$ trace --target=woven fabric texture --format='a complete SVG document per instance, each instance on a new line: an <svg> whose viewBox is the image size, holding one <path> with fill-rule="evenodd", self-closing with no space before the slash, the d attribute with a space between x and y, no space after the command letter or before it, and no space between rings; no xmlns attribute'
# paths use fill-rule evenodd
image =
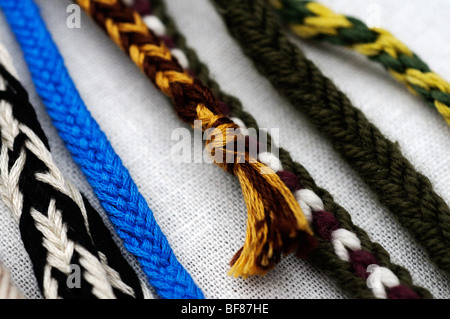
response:
<svg viewBox="0 0 450 319"><path fill-rule="evenodd" d="M246 210L238 181L210 164L205 163L179 164L171 160L171 134L174 129L187 126L180 121L171 108L170 101L155 89L133 64L88 17L81 13L81 29L69 29L66 25L68 0L37 0L45 20L64 58L70 73L86 104L129 170L139 189L151 206L157 220L180 261L190 273L207 298L347 298L328 278L306 261L291 256L283 259L273 272L264 277L244 280L227 276L228 262L243 241L246 222ZM355 223L368 231L370 236L389 251L393 262L409 268L415 283L428 289L437 298L447 298L450 294L450 280L430 263L424 252L390 214L377 201L372 193L301 114L283 100L243 54L237 44L228 34L222 21L209 0L167 0L168 11L174 17L190 44L209 67L213 76L225 90L240 98L246 108L263 128L280 128L280 144L290 152L294 159L305 166L319 185L330 191L338 202L348 209ZM294 35L292 40L300 43L307 56L315 62L390 139L398 141L405 156L432 181L436 191L449 203L450 175L449 166L450 144L442 142L450 138L450 131L435 110L427 107L393 79L388 79L381 67L367 63L363 57L342 48L298 40ZM359 17L369 24L377 24L391 31L424 59L435 70L445 78L450 78L450 65L446 62L450 48L444 41L450 22L443 14L450 9L450 4L443 0L425 3L419 0L409 1L407 6L387 0L372 1L368 4L355 0L322 0L324 4L339 12ZM36 94L20 51L2 16L0 20L0 36L13 57L15 65L48 137L55 160L62 171L88 198L97 210L102 210L81 172L70 158ZM29 260L20 242L20 234L6 207L0 205L0 258L11 271L12 279L28 298L40 297ZM407 23L412 16L418 17L412 25ZM440 43L438 51L432 43ZM420 32L425 28L429 31L425 34ZM135 261L135 268L142 274Z"/></svg>

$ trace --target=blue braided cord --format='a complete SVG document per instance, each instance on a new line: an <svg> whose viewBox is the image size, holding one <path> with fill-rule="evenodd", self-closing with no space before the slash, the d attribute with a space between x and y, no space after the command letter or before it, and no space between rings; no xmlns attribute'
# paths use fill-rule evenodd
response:
<svg viewBox="0 0 450 319"><path fill-rule="evenodd" d="M37 91L41 97L54 124L74 159L80 166L126 247L138 260L150 283L161 298L178 299L186 298L195 299L204 299L203 294L193 281L190 275L177 260L165 236L160 229L150 209L118 155L114 151L107 138L90 114L82 100L64 65L63 59L52 39L39 13L38 7L30 0L0 0L0 5L23 51Z"/></svg>

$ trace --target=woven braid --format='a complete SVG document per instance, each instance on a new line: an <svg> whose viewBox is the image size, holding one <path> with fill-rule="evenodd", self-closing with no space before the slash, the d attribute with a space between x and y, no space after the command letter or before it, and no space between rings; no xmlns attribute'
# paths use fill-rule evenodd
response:
<svg viewBox="0 0 450 319"><path fill-rule="evenodd" d="M9 271L6 269L2 263L0 263L0 299L24 299L24 297L20 290L12 283Z"/></svg>
<svg viewBox="0 0 450 319"><path fill-rule="evenodd" d="M365 232L352 224L351 218L347 212L333 201L331 195L316 186L307 171L299 164L294 162L287 151L280 149L280 162L270 153L260 153L260 159L265 158L268 165L272 167L286 184L293 190L304 212L312 211L313 222L316 226L316 235L321 239L321 245L309 256L316 264L326 270L333 279L338 281L339 285L348 293L355 298L372 298L376 296L383 298L417 298L418 295L427 298L432 296L424 289L412 285L410 276L407 271L396 265L390 264L389 255L377 244L372 243ZM185 65L211 88L214 93L223 101L228 101L228 106L233 120L245 131L247 127L258 129L255 119L249 114L244 111L241 103L238 99L223 92L217 83L210 77L208 67L200 61L195 51L188 47L184 38L169 15L167 15L163 1L159 0L135 0L132 5L142 16L148 27L163 31L165 43L170 46L171 51L179 50L179 57L182 53L189 64ZM367 268L368 264L381 264L400 277L401 285L392 286L383 291L375 290L370 293L363 279L368 278ZM334 215L326 211L319 211L313 208L318 207L323 210L332 207L340 214ZM326 199L325 204L314 192L323 194ZM384 280L393 276L380 276L380 280ZM308 187L302 189L305 179ZM346 249L338 249L343 247L338 243L343 243ZM269 148L272 137L268 136ZM344 237L352 239L350 241L342 240ZM334 243L331 238L334 232ZM328 258L317 258L319 256ZM398 283L395 279L393 283ZM349 248L350 253L346 252Z"/></svg>
<svg viewBox="0 0 450 319"><path fill-rule="evenodd" d="M206 147L215 151L214 163L238 177L248 210L247 231L244 246L232 257L230 273L244 278L253 275L263 275L274 267L282 255L295 251L301 256L305 256L317 244L310 227L299 205L290 191L272 170L251 155L248 149L240 150L237 144L243 138L242 134L227 134L231 130L236 131L239 127L224 114L223 103L206 87L197 79L185 72L161 39L146 27L139 14L119 1L79 0L78 3L108 34L130 57L155 85L164 93L172 98L177 114L189 124L194 125L196 120L201 120L201 129L208 135ZM230 154L234 155L233 161L228 161Z"/></svg>
<svg viewBox="0 0 450 319"><path fill-rule="evenodd" d="M15 87L3 66L0 66L0 73L2 77L2 98L0 107L2 140L0 156L1 176L1 192L2 198L9 207L20 224L20 230L24 244L33 262L34 270L43 293L46 298L92 297L107 298L115 298L105 271L87 233L82 214L77 205L66 198L65 194L61 193L60 189L66 190L65 181L60 181L59 171L53 172L54 168L49 153L47 144L41 141L42 131L33 131L34 114L23 124L16 119L18 105L26 105L27 96L21 92L17 92ZM71 272L70 264L77 264L82 270L87 289L68 289L66 281ZM70 233L67 224L74 230Z"/></svg>
<svg viewBox="0 0 450 319"><path fill-rule="evenodd" d="M298 47L291 43L280 27L268 4L264 1L234 0L226 1L216 0L220 13L224 18L230 32L241 45L242 49L254 62L258 70L267 77L278 90L283 95L297 108L307 115L319 131L329 139L335 149L372 189L379 199L398 219L401 223L427 251L431 259L445 272L450 273L450 209L441 197L435 193L429 180L423 175L415 170L409 161L402 156L399 146L390 141L372 124L366 118L333 83L320 72L314 64L305 57Z"/></svg>
<svg viewBox="0 0 450 319"><path fill-rule="evenodd" d="M428 65L424 62L404 44L387 31L379 28L370 28L363 22L355 18L335 13L328 8L316 2L299 0L271 0L272 4L284 22L299 36L307 39L311 38L323 40L339 45L348 47L383 65L395 79L405 84L413 94L422 96L439 111L450 126L450 84L437 74L431 71Z"/></svg>
<svg viewBox="0 0 450 319"><path fill-rule="evenodd" d="M94 294L98 297L141 298L148 294L147 288L141 284L136 274L125 260L100 216L80 193L60 172L52 159L47 139L36 117L34 110L28 100L26 91L7 69L16 74L9 55L4 47L0 45L0 72L2 84L2 100L0 106L0 126L2 138L2 147L0 152L1 182L1 196L19 221L23 241L33 261L33 265L44 296L48 298L56 298L60 285L63 292L60 297L78 297L76 290L80 290L80 297L90 296L91 292L85 289L70 289L66 291L66 277L70 272L70 264L75 258L70 256L75 253L84 259L80 261L82 268L85 264L95 269L100 276L96 280L107 289L112 286L114 294ZM91 282L90 276L95 279L89 268L85 275L87 281ZM48 209L46 217L45 208L53 205L56 209ZM66 276L52 274L57 271L63 272ZM107 279L106 283L102 283L104 273Z"/></svg>
<svg viewBox="0 0 450 319"><path fill-rule="evenodd" d="M123 239L125 247L136 256L151 285L162 298L203 298L203 295L190 276L177 260L166 239L156 222L152 213L131 177L98 125L91 116L79 95L64 65L63 60L49 34L35 4L30 0L19 1L9 0L1 0L0 5L18 41L22 48L38 93L42 98L50 116L60 135L76 162L80 165L119 235Z"/></svg>

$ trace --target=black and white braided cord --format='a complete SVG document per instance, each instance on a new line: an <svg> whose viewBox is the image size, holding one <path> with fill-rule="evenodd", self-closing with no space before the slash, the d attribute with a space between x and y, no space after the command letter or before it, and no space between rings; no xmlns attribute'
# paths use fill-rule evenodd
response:
<svg viewBox="0 0 450 319"><path fill-rule="evenodd" d="M47 139L39 123L26 91L16 79L17 75L8 52L0 44L0 196L19 223L22 240L31 259L39 285L45 298L99 298L104 299L127 298L150 298L151 294L122 255L101 218L85 198L61 173L53 160ZM78 269L81 273L79 287L68 284Z"/></svg>

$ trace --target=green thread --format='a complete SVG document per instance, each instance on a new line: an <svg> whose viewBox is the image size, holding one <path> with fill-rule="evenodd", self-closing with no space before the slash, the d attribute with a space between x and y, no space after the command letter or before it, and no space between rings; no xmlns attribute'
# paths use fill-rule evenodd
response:
<svg viewBox="0 0 450 319"><path fill-rule="evenodd" d="M370 28L363 22L353 17L345 16L345 19L350 22L350 26L345 26L335 27L336 34L329 34L319 33L311 38L324 41L341 46L353 46L363 44L371 44L376 42L380 35L379 31ZM428 65L415 54L410 52L411 56L393 48L390 48L396 51L395 57L390 55L382 50L377 54L367 57L371 60L380 64L387 70L393 70L400 74L405 75L408 69L417 70L425 74L432 72ZM277 0L282 5L276 11L284 23L293 26L303 26L306 18L311 17L316 17L315 13L310 11L307 4L316 4L312 1L292 0ZM437 86L426 85L422 88L415 91L434 107L436 107L436 101L443 103L446 107L450 107L450 94L447 89ZM439 110L450 125L449 110L445 111ZM440 85L446 84L445 80L441 80ZM409 83L414 89L417 87ZM433 94L428 93L433 91ZM396 38L395 41L399 42Z"/></svg>
<svg viewBox="0 0 450 319"><path fill-rule="evenodd" d="M292 172L301 180L304 187L313 191L323 200L326 209L335 214L342 227L357 234L363 248L373 254L379 261L380 265L390 269L396 274L402 284L411 287L421 298L432 298L431 294L424 288L413 285L411 276L406 269L391 262L389 255L379 244L372 242L364 230L353 224L349 213L335 202L331 194L317 186L310 174L302 165L294 161L288 151L280 147L279 152L279 158L283 166L283 170ZM222 91L217 82L211 78L208 67L200 61L195 51L188 46L184 37L179 31L171 17L166 12L164 1L160 0L151 0L154 15L158 16L165 26L167 34L171 37L180 49L184 52L188 59L190 67L205 85L212 89L213 93L230 107L231 116L240 118L247 127L259 129L256 121L251 114L245 112L239 99ZM340 288L354 298L369 299L374 297L365 281L355 275L350 268L348 263L343 261L337 257L331 244L320 239L320 244L309 256L310 261L318 266L334 279ZM269 151L272 138L269 134L267 138Z"/></svg>
<svg viewBox="0 0 450 319"><path fill-rule="evenodd" d="M277 90L296 108L305 114L322 134L328 138L337 152L342 156L379 198L380 202L386 206L425 249L432 261L450 275L450 209L441 197L435 193L429 180L415 169L407 159L403 157L398 145L387 139L358 109L353 106L347 97L306 58L298 47L291 43L281 29L268 4L259 0L214 0L231 33L240 44L243 50L253 61L257 69L268 78Z"/></svg>

